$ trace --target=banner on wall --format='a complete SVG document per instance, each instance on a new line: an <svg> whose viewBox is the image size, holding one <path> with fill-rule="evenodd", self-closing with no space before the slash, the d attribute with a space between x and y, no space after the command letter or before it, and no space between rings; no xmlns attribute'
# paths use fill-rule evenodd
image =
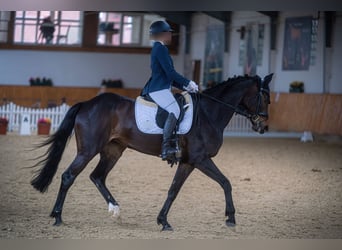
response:
<svg viewBox="0 0 342 250"><path fill-rule="evenodd" d="M205 52L205 56L204 73L203 82L204 86L209 87L221 82L222 81L223 67L224 42L224 24L220 25L214 25L208 26L207 31L206 43Z"/></svg>
<svg viewBox="0 0 342 250"><path fill-rule="evenodd" d="M284 43L282 65L284 70L308 70L310 63L311 43L312 21L312 17L311 16L307 17L296 17L286 18L285 25Z"/></svg>
<svg viewBox="0 0 342 250"><path fill-rule="evenodd" d="M240 40L239 62L239 66L243 67L243 75L249 75L253 76L257 74L257 67L262 65L263 54L264 40L264 35L265 25L257 23L247 23L245 30L242 32L246 32Z"/></svg>

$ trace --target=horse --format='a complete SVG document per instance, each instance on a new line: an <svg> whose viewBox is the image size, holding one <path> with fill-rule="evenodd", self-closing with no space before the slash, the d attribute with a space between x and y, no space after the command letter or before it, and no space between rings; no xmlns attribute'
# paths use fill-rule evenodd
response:
<svg viewBox="0 0 342 250"><path fill-rule="evenodd" d="M31 185L41 193L45 192L52 181L68 141L74 130L77 146L77 154L71 164L62 174L60 186L56 201L50 216L55 219L54 225L61 225L63 205L68 191L76 178L93 158L100 153L100 159L96 167L90 175L91 180L100 192L114 216L119 216L119 205L106 186L106 177L127 147L147 155L160 156L161 150L162 135L142 133L137 127L135 117L135 100L112 93L104 93L89 100L75 104L67 112L57 131L45 140L39 147L49 146L46 152L35 166L40 166L32 178ZM191 93L194 103L194 117L192 126L188 133L179 136L179 143L181 150L181 158L165 201L157 218L157 223L162 226L162 231L174 230L167 220L168 213L182 186L194 169L198 169L207 176L215 181L223 188L226 202L225 214L226 226L236 226L235 209L233 202L231 183L222 173L211 159L218 153L223 141L223 131L235 112L245 116L250 120L253 130L262 134L266 130L268 115L268 106L270 102L270 91L269 86L273 73L262 79L258 76L236 76L200 93Z"/></svg>

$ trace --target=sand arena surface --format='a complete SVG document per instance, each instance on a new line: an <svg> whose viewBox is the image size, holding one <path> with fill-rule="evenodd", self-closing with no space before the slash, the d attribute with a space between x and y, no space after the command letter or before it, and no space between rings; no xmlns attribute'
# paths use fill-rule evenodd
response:
<svg viewBox="0 0 342 250"><path fill-rule="evenodd" d="M54 220L48 216L54 204L60 183L60 176L73 159L76 151L75 139L72 138L64 154L56 175L47 193L41 194L32 188L29 182L32 176L32 169L24 169L34 163L29 160L45 152L46 148L33 151L24 151L42 141L42 137L34 136L23 137L16 135L0 136L0 221L0 238L139 238L143 239L158 238L241 238L342 238L342 142L326 142L302 143L296 139L248 139L226 138L219 154L213 160L232 183L236 213L237 225L234 229L226 228L224 213L225 205L223 191L220 186L197 170L194 171L184 185L170 211L168 219L175 232L160 232L161 227L156 224L156 218L163 204L176 169L170 168L158 158L145 155L128 149L109 175L107 181L108 187L121 206L121 218L113 219L108 213L108 208L99 192L89 179L89 175L97 163L99 158L94 158L76 180L67 196L63 212L64 226L52 227Z"/></svg>

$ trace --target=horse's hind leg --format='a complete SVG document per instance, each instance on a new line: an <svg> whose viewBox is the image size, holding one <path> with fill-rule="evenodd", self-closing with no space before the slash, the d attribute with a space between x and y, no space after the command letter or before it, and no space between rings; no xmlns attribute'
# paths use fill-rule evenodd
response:
<svg viewBox="0 0 342 250"><path fill-rule="evenodd" d="M108 174L111 171L115 164L121 156L123 151L126 149L126 146L114 141L112 141L104 147L104 148L100 153L100 160L97 166L91 174L90 178L94 183L104 198L108 205L109 212L112 212L114 217L119 216L119 205L110 192L106 186L105 181Z"/></svg>
<svg viewBox="0 0 342 250"><path fill-rule="evenodd" d="M55 218L55 222L54 225L60 225L62 222L62 215L61 217L64 202L68 191L70 187L71 186L78 175L86 166L89 162L94 156L95 154L90 155L78 153L75 159L62 175L61 183L57 198L53 209L50 215L50 216Z"/></svg>

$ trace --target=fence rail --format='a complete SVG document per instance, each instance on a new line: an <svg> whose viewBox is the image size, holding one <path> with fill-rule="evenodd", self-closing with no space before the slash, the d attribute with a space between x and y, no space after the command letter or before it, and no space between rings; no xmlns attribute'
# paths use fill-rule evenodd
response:
<svg viewBox="0 0 342 250"><path fill-rule="evenodd" d="M252 127L251 123L248 118L238 114L235 115L234 114L232 118L225 129L225 132L242 133L254 133L252 129Z"/></svg>
<svg viewBox="0 0 342 250"><path fill-rule="evenodd" d="M8 127L8 131L13 132L19 132L20 129L21 115L25 114L29 114L30 118L30 127L31 133L35 133L37 130L37 124L39 119L44 118L49 118L51 121L51 131L53 132L57 130L64 117L70 106L66 104L51 108L40 109L30 108L19 106L11 102L5 105L0 106L0 117L6 117L9 121ZM226 128L225 127L225 132L240 133L247 133L252 132L251 125L248 119L240 115L234 115Z"/></svg>
<svg viewBox="0 0 342 250"><path fill-rule="evenodd" d="M66 103L59 106L51 108L39 109L30 108L19 106L11 102L5 105L0 106L0 117L5 117L9 120L8 127L8 131L13 132L18 132L20 128L21 115L25 114L29 114L30 118L30 127L31 133L37 132L37 124L39 119L44 118L49 118L51 121L51 130L56 131L63 119L66 113L70 107Z"/></svg>

